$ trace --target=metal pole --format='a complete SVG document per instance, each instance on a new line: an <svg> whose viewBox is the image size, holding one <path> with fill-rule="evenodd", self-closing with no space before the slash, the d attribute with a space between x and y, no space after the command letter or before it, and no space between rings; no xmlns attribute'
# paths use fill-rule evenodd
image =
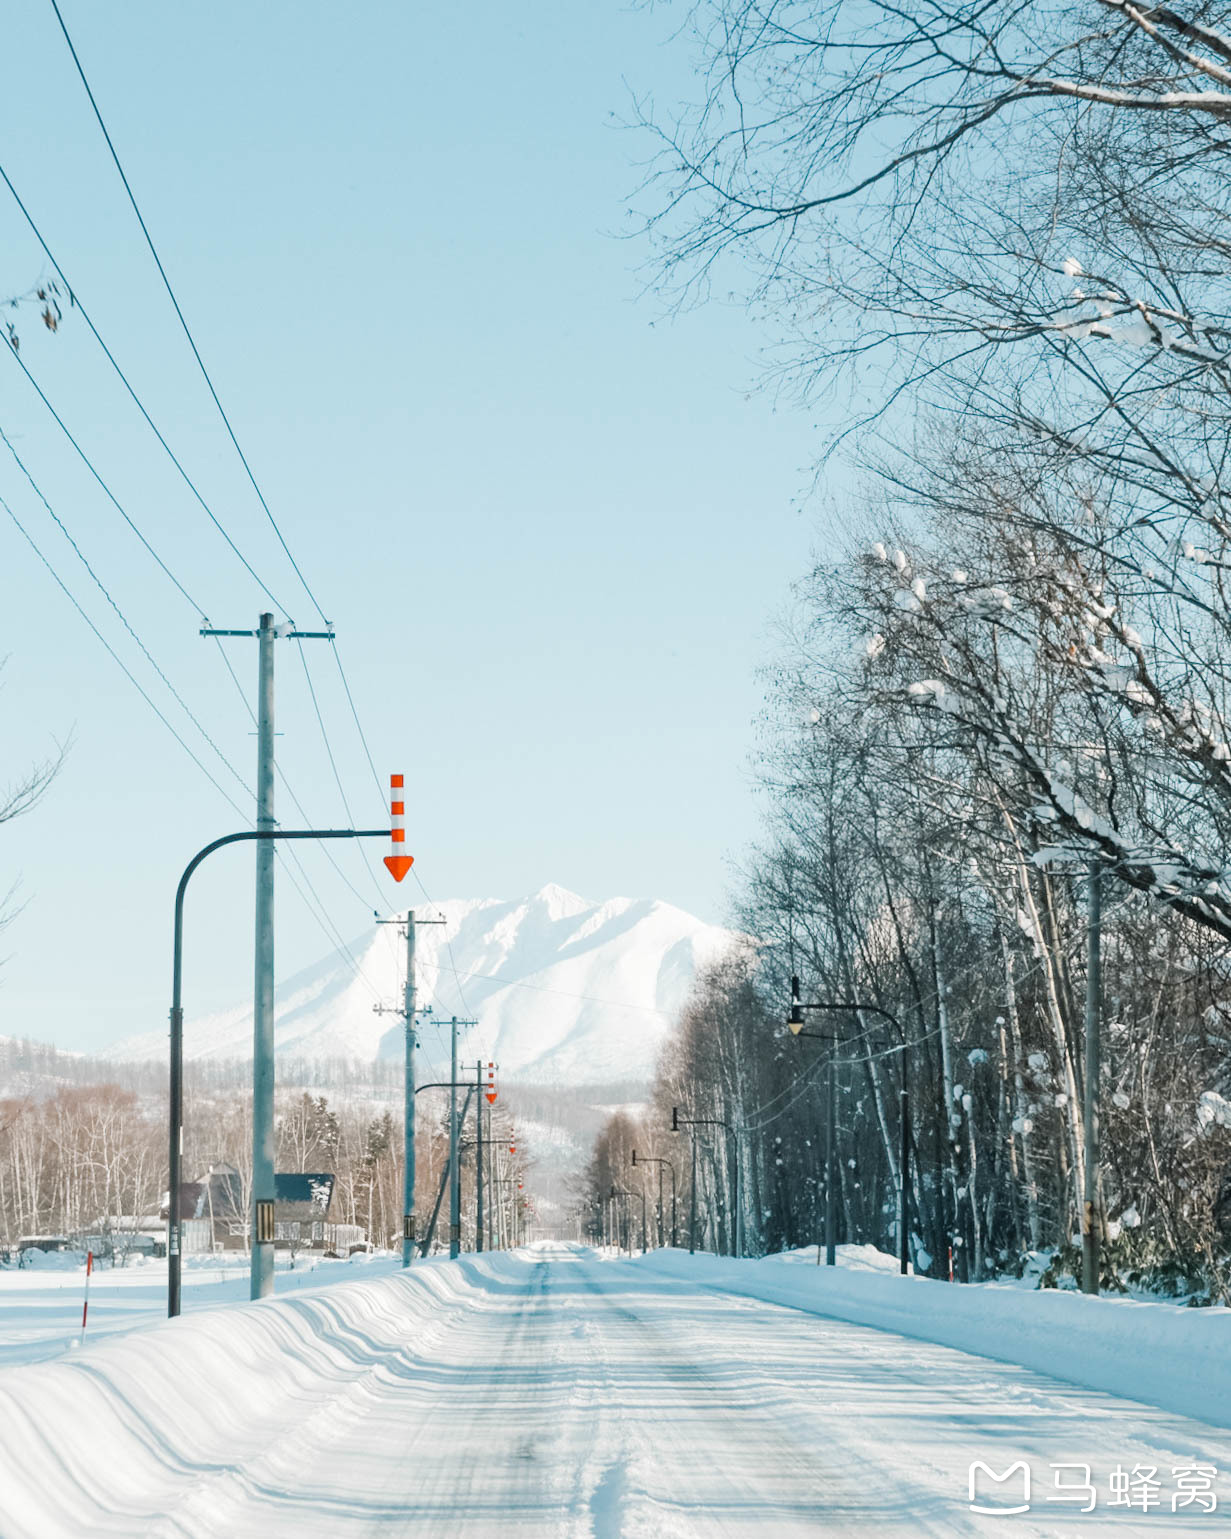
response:
<svg viewBox="0 0 1231 1539"><path fill-rule="evenodd" d="M908 1199L910 1160L910 1138L908 1092L905 1088L900 1091L900 1180L898 1214L899 1234L899 1259L901 1275L907 1275L909 1268Z"/></svg>
<svg viewBox="0 0 1231 1539"><path fill-rule="evenodd" d="M183 1019L182 996L183 972L183 916L187 886L196 869L209 855L226 846L240 842L270 842L276 839L321 839L388 838L388 830L323 830L248 830L226 835L212 841L197 852L185 868L178 883L174 906L173 943L173 983L170 1016L169 1113L168 1296L168 1317L180 1314L181 1290L181 1221L177 1196L182 1172L183 1082Z"/></svg>
<svg viewBox="0 0 1231 1539"><path fill-rule="evenodd" d="M250 1297L257 1300L274 1292L274 1247L272 1239L258 1240L257 1216L261 1202L275 1202L274 1059L274 847L272 839L257 842L256 853L253 1075L253 1159ZM274 615L262 613L259 624L257 831L274 831Z"/></svg>
<svg viewBox="0 0 1231 1539"><path fill-rule="evenodd" d="M832 1053L829 1064L828 1109L826 1136L827 1194L825 1224L826 1266L836 1266L836 1233L837 1145L835 1130L837 1105L836 1082L836 1062Z"/></svg>
<svg viewBox="0 0 1231 1539"><path fill-rule="evenodd" d="M500 1249L499 1232L499 1210L498 1189L495 1184L494 1153L494 1146L492 1134L492 1109L490 1103L486 1110L487 1124L487 1133L486 1142L488 1165L487 1174L491 1215L489 1221L491 1231L490 1248Z"/></svg>
<svg viewBox="0 0 1231 1539"><path fill-rule="evenodd" d="M484 1246L484 1194L483 1171L483 1120L484 1094L482 1079L482 1060L476 1061L476 1253L482 1253Z"/></svg>
<svg viewBox="0 0 1231 1539"><path fill-rule="evenodd" d="M734 1255L739 1260L743 1255L743 1222L741 1192L741 1182L742 1176L740 1155L739 1134L732 1128L732 1136L735 1166L734 1166L733 1198L735 1210L733 1228Z"/></svg>
<svg viewBox="0 0 1231 1539"><path fill-rule="evenodd" d="M658 1164L658 1192L657 1215L657 1243L659 1248L663 1247L664 1239L663 1173L664 1163L660 1160Z"/></svg>
<svg viewBox="0 0 1231 1539"><path fill-rule="evenodd" d="M1085 1158L1082 1233L1082 1287L1084 1292L1097 1295L1099 1291L1099 1253L1101 1216L1098 1210L1099 1138L1098 1097L1100 1062L1101 947L1100 942L1101 916L1100 870L1097 861L1090 861L1088 882L1088 949L1085 1015L1085 1053L1083 1137Z"/></svg>
<svg viewBox="0 0 1231 1539"><path fill-rule="evenodd" d="M457 1017L453 1016L451 1024L450 1142L450 1259L456 1259L460 1249L460 1188L459 1123L457 1106L458 1050Z"/></svg>
<svg viewBox="0 0 1231 1539"><path fill-rule="evenodd" d="M168 1317L178 1317L181 1307L181 1224L180 1201L183 1108L182 1065L183 1008L180 1003L182 980L182 915L183 883L177 897L174 950L173 1005L170 1016L170 1071L168 1251Z"/></svg>
<svg viewBox="0 0 1231 1539"><path fill-rule="evenodd" d="M691 1153L692 1165L690 1224L690 1242L689 1247L690 1255L694 1255L696 1248L697 1198L697 1151L695 1131L691 1136L692 1149Z"/></svg>
<svg viewBox="0 0 1231 1539"><path fill-rule="evenodd" d="M672 1195L671 1243L674 1250L678 1243L677 1234L676 1176L673 1163L671 1165Z"/></svg>
<svg viewBox="0 0 1231 1539"><path fill-rule="evenodd" d="M407 916L407 945L404 1005L405 1040L404 1115L404 1218L402 1249L402 1266L410 1267L414 1245L416 1217L415 1198L416 1157L415 1143L416 1123L416 930L415 911L410 909Z"/></svg>

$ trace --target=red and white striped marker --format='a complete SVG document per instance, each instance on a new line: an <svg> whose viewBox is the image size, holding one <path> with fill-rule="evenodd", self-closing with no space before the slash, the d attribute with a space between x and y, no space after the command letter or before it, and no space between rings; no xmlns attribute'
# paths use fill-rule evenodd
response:
<svg viewBox="0 0 1231 1539"><path fill-rule="evenodd" d="M497 1093L494 1081L494 1063L489 1061L488 1068L488 1081L485 1094L488 1104L494 1104L497 1098Z"/></svg>
<svg viewBox="0 0 1231 1539"><path fill-rule="evenodd" d="M404 775L394 774L390 776L391 796L391 837L392 853L384 858L384 863L397 882L401 882L413 864L414 857L404 853L405 832L404 825Z"/></svg>
<svg viewBox="0 0 1231 1539"><path fill-rule="evenodd" d="M85 1294L83 1303L82 1330L83 1336L86 1329L88 1310L89 1281L92 1271L93 1254L92 1250L87 1253L87 1262L85 1278Z"/></svg>

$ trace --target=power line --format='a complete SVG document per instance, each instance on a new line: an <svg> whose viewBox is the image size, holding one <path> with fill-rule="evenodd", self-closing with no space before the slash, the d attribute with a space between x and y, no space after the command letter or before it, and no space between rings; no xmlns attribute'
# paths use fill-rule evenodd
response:
<svg viewBox="0 0 1231 1539"><path fill-rule="evenodd" d="M310 698L332 774L339 793L346 816L353 827L355 820L338 768L313 681L307 655L301 642L297 642L298 649ZM378 907L385 905L385 898L365 851L360 843L358 850L376 894Z"/></svg>
<svg viewBox="0 0 1231 1539"><path fill-rule="evenodd" d="M48 500L4 431L0 426L0 438L37 497L70 545L92 580L157 675L212 750L245 791L252 795L250 788L194 713L151 653L95 570L66 526Z"/></svg>
<svg viewBox="0 0 1231 1539"><path fill-rule="evenodd" d="M374 998L379 999L380 993L351 951L332 921L321 917L327 914L326 906L309 878L293 845L289 845L284 852L275 840L275 854L294 885L294 878L283 856L293 859L321 912L313 915L329 942L349 963L355 976L362 981ZM255 725L256 716L219 638L215 635L214 640L226 669L250 719ZM274 769L306 827L312 822L279 762L275 758ZM367 902L346 876L324 841L316 840L316 844L341 880L365 907Z"/></svg>
<svg viewBox="0 0 1231 1539"><path fill-rule="evenodd" d="M198 366L236 452L272 528L301 585L323 622L329 622L293 555L269 506L238 440L212 381L154 243L99 108L56 0L51 0L51 4L107 146L159 274Z"/></svg>
<svg viewBox="0 0 1231 1539"><path fill-rule="evenodd" d="M98 641L174 739L247 827L253 821L214 776L181 735L112 646L60 576L55 567L6 501L0 495L0 505L65 596ZM348 951L336 930L331 933L324 906L301 865L300 871L304 881L312 891L316 906L311 901L278 850L286 876L328 940L349 960L356 973L375 996L377 992ZM223 758L228 768L238 777L238 772Z"/></svg>
<svg viewBox="0 0 1231 1539"><path fill-rule="evenodd" d="M320 618L327 626L330 622L293 555L241 446L204 362L153 241L104 120L56 0L51 0L52 7L99 126L145 240L186 338L230 439L263 510L300 583ZM339 672L361 742L375 781L378 795L383 803L384 791L355 703L339 650L335 643L334 652Z"/></svg>
<svg viewBox="0 0 1231 1539"><path fill-rule="evenodd" d="M81 316L137 408L187 487L232 551L271 603L284 614L288 613L254 569L213 511L158 427L122 368L98 330L76 291L67 277L4 168L0 164L0 175L53 268L64 284L73 307Z"/></svg>
<svg viewBox="0 0 1231 1539"><path fill-rule="evenodd" d="M251 789L196 716L155 659L101 580L1 428L0 436L31 487L143 654L193 724L243 790L252 796ZM158 717L241 819L251 822L237 802L227 793L189 746L119 656L61 578L55 568L6 502L0 501L9 517L90 629ZM340 934L327 918L327 910L294 850L290 854L312 896L311 901L288 867L282 851L276 851L288 878L328 939L351 964L356 973L375 996L377 992L349 951Z"/></svg>
<svg viewBox="0 0 1231 1539"><path fill-rule="evenodd" d="M17 350L10 346L9 352L96 482L161 570L199 616L207 612L191 595L167 565L115 496L37 382Z"/></svg>
<svg viewBox="0 0 1231 1539"><path fill-rule="evenodd" d="M219 637L215 636L214 640L223 663L232 681L249 718L255 726L257 717ZM280 762L275 758L275 772L307 827L311 825L311 820L291 784ZM316 843L343 882L360 902L366 906L367 900L349 881L324 841L316 841Z"/></svg>
<svg viewBox="0 0 1231 1539"><path fill-rule="evenodd" d="M61 578L50 561L4 499L0 496L0 504L51 576L95 636L162 723L228 804L243 818L244 814L238 805L197 756L115 651Z"/></svg>

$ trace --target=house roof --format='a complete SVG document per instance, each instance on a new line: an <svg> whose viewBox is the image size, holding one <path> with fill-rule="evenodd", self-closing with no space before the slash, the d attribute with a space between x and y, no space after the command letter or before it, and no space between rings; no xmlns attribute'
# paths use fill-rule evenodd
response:
<svg viewBox="0 0 1231 1539"><path fill-rule="evenodd" d="M247 1219L241 1177L230 1167L213 1170L204 1181L181 1183L179 1218L234 1222ZM332 1172L276 1172L275 1177L275 1216L277 1220L306 1222L323 1220L329 1211L336 1177Z"/></svg>

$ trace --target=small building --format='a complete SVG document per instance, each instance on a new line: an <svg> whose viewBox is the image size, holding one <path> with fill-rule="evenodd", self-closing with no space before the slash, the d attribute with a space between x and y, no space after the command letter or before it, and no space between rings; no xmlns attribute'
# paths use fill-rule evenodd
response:
<svg viewBox="0 0 1231 1539"><path fill-rule="evenodd" d="M166 1255L166 1214L118 1215L100 1217L89 1232L78 1237L76 1243L78 1249L92 1252L96 1259L109 1259L122 1265L130 1256L160 1258Z"/></svg>
<svg viewBox="0 0 1231 1539"><path fill-rule="evenodd" d="M232 1165L211 1166L203 1180L181 1183L179 1210L182 1249L185 1254L248 1249L251 1201L239 1172ZM339 1230L345 1230L348 1238L354 1227L333 1225L327 1221L336 1177L332 1172L278 1172L275 1176L275 1246L280 1249L335 1249Z"/></svg>
<svg viewBox="0 0 1231 1539"><path fill-rule="evenodd" d="M75 1248L71 1239L64 1235L35 1235L19 1237L14 1249L19 1253L29 1250L39 1250L45 1253L54 1252L63 1252Z"/></svg>

